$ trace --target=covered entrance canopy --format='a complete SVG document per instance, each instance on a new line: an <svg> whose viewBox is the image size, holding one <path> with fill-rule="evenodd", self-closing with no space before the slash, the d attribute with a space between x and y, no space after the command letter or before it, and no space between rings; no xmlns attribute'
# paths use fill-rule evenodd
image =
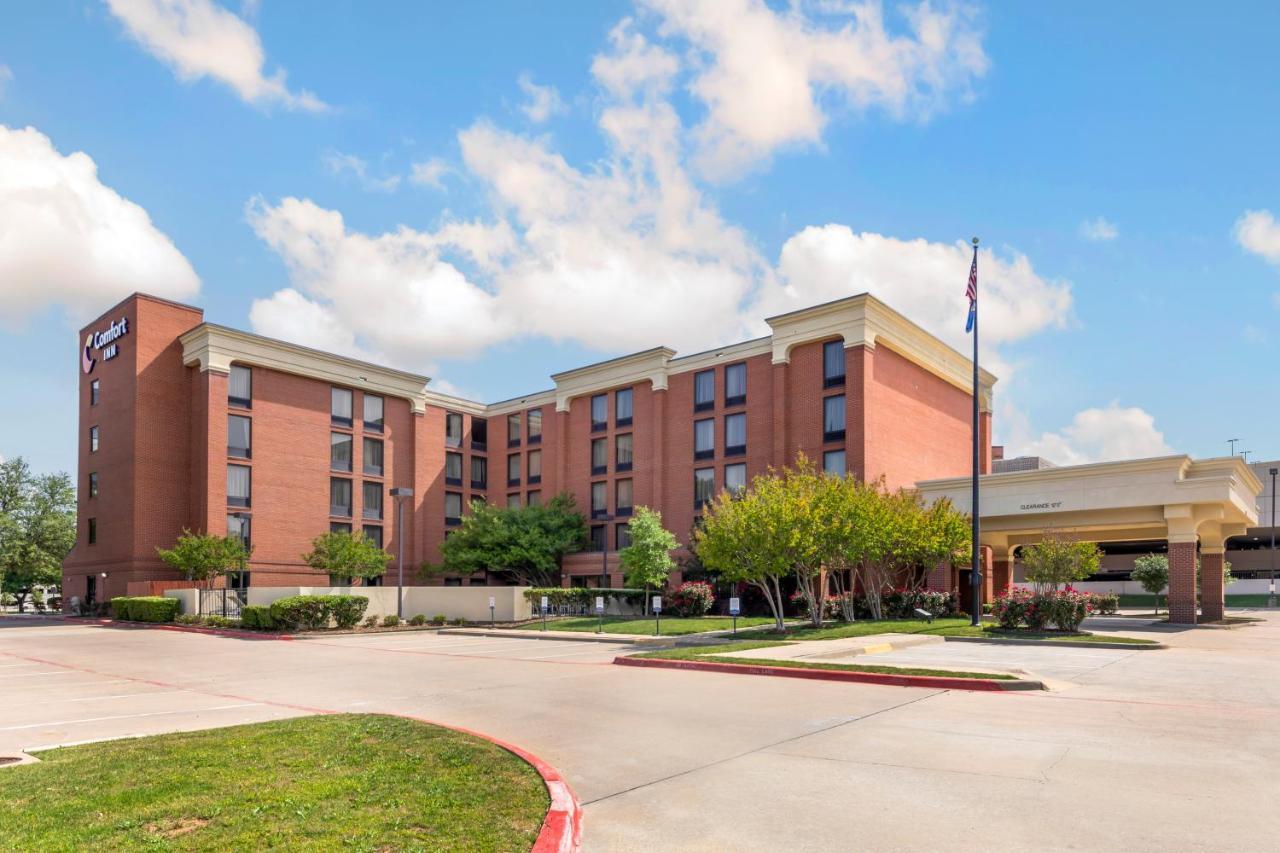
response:
<svg viewBox="0 0 1280 853"><path fill-rule="evenodd" d="M1011 551L1018 546L1038 542L1050 529L1072 538L1109 542L1160 539L1168 541L1170 622L1196 623L1196 570L1197 546L1202 566L1201 597L1204 620L1222 619L1224 608L1224 547L1226 539L1257 523L1256 499L1263 486L1241 457L1194 460L1184 455L983 475L980 481L981 544L987 549L988 575L997 590L1007 589L1011 581ZM972 510L970 477L923 481L916 486L927 504L946 496L961 512Z"/></svg>

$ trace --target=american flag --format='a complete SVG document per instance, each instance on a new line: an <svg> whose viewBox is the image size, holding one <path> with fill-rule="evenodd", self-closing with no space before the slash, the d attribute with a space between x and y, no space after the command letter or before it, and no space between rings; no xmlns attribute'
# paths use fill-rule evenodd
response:
<svg viewBox="0 0 1280 853"><path fill-rule="evenodd" d="M966 334L972 331L976 320L977 300L977 251L975 246L974 254L969 277L966 289L966 294L969 300L969 309L966 327Z"/></svg>

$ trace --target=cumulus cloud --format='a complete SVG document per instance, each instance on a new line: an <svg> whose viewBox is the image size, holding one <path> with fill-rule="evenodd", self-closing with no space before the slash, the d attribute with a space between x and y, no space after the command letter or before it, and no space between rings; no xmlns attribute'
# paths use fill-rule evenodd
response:
<svg viewBox="0 0 1280 853"><path fill-rule="evenodd" d="M95 162L84 152L61 155L47 136L30 127L18 131L0 125L0 283L0 324L11 329L20 328L31 315L52 306L62 306L74 320L89 320L106 306L138 290L173 299L189 299L198 294L200 282L189 262L152 222L146 210L100 182Z"/></svg>
<svg viewBox="0 0 1280 853"><path fill-rule="evenodd" d="M431 158L422 162L413 163L411 167L410 178L411 183L436 189L444 189L443 179L451 170L447 163L441 158Z"/></svg>
<svg viewBox="0 0 1280 853"><path fill-rule="evenodd" d="M559 114L565 111L565 106L559 95L558 90L553 86L536 84L533 80L531 75L526 72L521 74L518 79L518 86L528 99L519 109L534 123L541 123L545 122L554 115Z"/></svg>
<svg viewBox="0 0 1280 853"><path fill-rule="evenodd" d="M130 36L149 52L170 66L181 80L188 81L209 77L231 86L244 101L258 105L278 104L290 109L319 111L327 106L308 90L289 90L282 68L268 74L265 69L266 57L257 31L244 20L211 0L106 0L109 9L125 26Z"/></svg>
<svg viewBox="0 0 1280 853"><path fill-rule="evenodd" d="M1248 251L1261 257L1271 263L1280 266L1280 225L1269 210L1249 210L1236 221L1234 229L1235 236L1239 244Z"/></svg>
<svg viewBox="0 0 1280 853"><path fill-rule="evenodd" d="M1077 413L1070 424L1058 431L1045 432L1027 442L1010 445L1016 455L1039 455L1059 464L1079 464L1166 455L1174 452L1156 426L1153 416L1140 407L1122 407L1116 401L1103 408L1089 408Z"/></svg>
<svg viewBox="0 0 1280 853"><path fill-rule="evenodd" d="M900 7L904 27L892 31L879 0L840 3L799 0L778 11L757 0L641 0L661 18L661 33L688 43L696 70L689 90L706 106L706 117L696 130L699 167L712 178L733 177L785 146L819 143L833 107L864 109L879 107L896 120L926 120L956 100L969 99L973 82L985 74L989 65L973 10L963 4L926 2Z"/></svg>
<svg viewBox="0 0 1280 853"><path fill-rule="evenodd" d="M1079 232L1084 239L1095 242L1108 242L1116 239L1119 235L1117 225L1100 216L1094 219L1082 222L1079 228Z"/></svg>
<svg viewBox="0 0 1280 853"><path fill-rule="evenodd" d="M370 172L368 162L357 156L335 151L329 151L323 155L323 162L330 174L337 176L351 175L364 190L376 192L393 192L399 185L401 177L398 173L375 178Z"/></svg>

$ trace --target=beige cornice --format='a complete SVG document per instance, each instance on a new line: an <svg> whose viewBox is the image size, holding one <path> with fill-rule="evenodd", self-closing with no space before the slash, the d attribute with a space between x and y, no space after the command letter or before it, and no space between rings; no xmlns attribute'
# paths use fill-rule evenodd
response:
<svg viewBox="0 0 1280 853"><path fill-rule="evenodd" d="M551 377L556 384L555 397L557 411L568 411L569 403L573 398L619 386L634 384L645 381L651 382L654 390L667 390L668 363L676 353L668 347L657 347L647 350L576 369L555 374Z"/></svg>
<svg viewBox="0 0 1280 853"><path fill-rule="evenodd" d="M183 362L188 366L197 366L203 371L229 372L232 363L240 363L307 377L369 392L408 400L414 413L425 412L427 377L372 364L229 328L205 323L179 337L183 347Z"/></svg>
<svg viewBox="0 0 1280 853"><path fill-rule="evenodd" d="M760 355L769 355L772 351L772 342L770 337L763 337L702 352L674 358L668 363L668 374L675 374L702 370Z"/></svg>
<svg viewBox="0 0 1280 853"><path fill-rule="evenodd" d="M485 405L486 414L490 416L498 416L522 411L553 403L556 399L556 392L552 390L547 390Z"/></svg>
<svg viewBox="0 0 1280 853"><path fill-rule="evenodd" d="M423 395L424 400L427 405L455 412L463 413L486 418L490 413L487 406L476 402L426 389Z"/></svg>

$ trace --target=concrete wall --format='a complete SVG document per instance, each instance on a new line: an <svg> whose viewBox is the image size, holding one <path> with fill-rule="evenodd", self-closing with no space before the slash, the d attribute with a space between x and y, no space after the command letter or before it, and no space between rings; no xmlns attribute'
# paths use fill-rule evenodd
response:
<svg viewBox="0 0 1280 853"><path fill-rule="evenodd" d="M533 611L523 595L524 587L405 587L403 612L406 619L421 614L429 617L442 614L447 618L481 622L490 620L489 597L495 600L494 618L502 623L530 619ZM269 605L277 599L295 595L336 595L347 594L366 597L370 601L365 615L387 615L396 613L396 587L251 587L248 592L248 605ZM174 590L165 595L186 591Z"/></svg>
<svg viewBox="0 0 1280 853"><path fill-rule="evenodd" d="M181 588L177 589L170 589L163 592L163 597L176 598L179 602L179 614L196 614L198 610L199 596L200 590L192 588Z"/></svg>
<svg viewBox="0 0 1280 853"><path fill-rule="evenodd" d="M1086 592L1107 593L1113 592L1123 595L1150 596L1137 581L1074 582L1073 587L1078 590ZM1269 582L1264 578L1254 580L1238 580L1225 587L1226 596L1248 594L1268 594ZM1015 583L1014 586L1021 588L1032 589L1034 585L1027 583ZM1162 594L1168 593L1166 589Z"/></svg>

